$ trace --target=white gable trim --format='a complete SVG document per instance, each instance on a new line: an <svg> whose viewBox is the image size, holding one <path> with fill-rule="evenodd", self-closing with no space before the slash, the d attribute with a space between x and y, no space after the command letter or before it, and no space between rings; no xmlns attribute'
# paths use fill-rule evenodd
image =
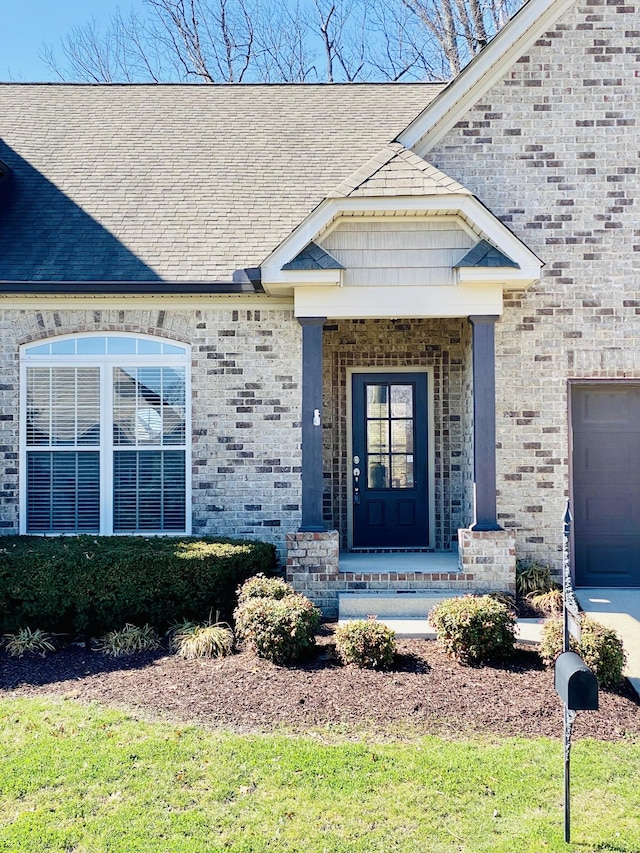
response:
<svg viewBox="0 0 640 853"><path fill-rule="evenodd" d="M269 293L279 295L296 286L328 284L339 284L340 270L313 271L313 280L296 270L282 270L283 266L294 258L310 241L314 240L338 219L344 216L364 216L376 214L380 216L425 215L458 217L459 222L467 222L477 234L481 234L519 265L520 269L510 270L510 281L524 288L539 279L542 262L525 244L502 223L474 196L466 194L451 194L446 196L377 197L327 199L318 206L266 260L261 267L263 288ZM506 270L500 270L501 278Z"/></svg>
<svg viewBox="0 0 640 853"><path fill-rule="evenodd" d="M529 0L491 41L441 93L397 137L398 142L424 156L466 113L511 67L544 32L548 30L563 13L574 4L575 0Z"/></svg>

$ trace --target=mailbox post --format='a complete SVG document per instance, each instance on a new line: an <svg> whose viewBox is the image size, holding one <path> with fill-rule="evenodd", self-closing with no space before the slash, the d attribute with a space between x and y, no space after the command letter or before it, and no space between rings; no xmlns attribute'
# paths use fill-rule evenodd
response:
<svg viewBox="0 0 640 853"><path fill-rule="evenodd" d="M564 839L567 844L570 840L570 764L571 734L577 711L584 710L598 710L598 684L596 676L584 663L578 654L569 650L572 619L574 625L579 626L578 606L573 594L570 571L570 554L569 550L571 526L572 519L568 503L564 519L563 556L563 614L564 634L563 651L556 660L555 665L554 682L555 688L564 705Z"/></svg>

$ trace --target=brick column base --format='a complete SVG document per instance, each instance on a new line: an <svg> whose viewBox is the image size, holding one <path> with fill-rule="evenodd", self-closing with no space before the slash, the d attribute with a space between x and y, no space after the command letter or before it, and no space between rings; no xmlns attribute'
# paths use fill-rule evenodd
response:
<svg viewBox="0 0 640 853"><path fill-rule="evenodd" d="M473 592L483 592L498 591L515 592L515 538L506 531L476 531L469 529L458 529L458 538L460 569L463 573L473 575Z"/></svg>
<svg viewBox="0 0 640 853"><path fill-rule="evenodd" d="M339 534L336 530L323 532L299 532L286 534L287 559L286 564L286 580L293 585L296 591L305 595L322 610L325 617L332 618L337 617L337 589L335 583L338 579L339 563Z"/></svg>

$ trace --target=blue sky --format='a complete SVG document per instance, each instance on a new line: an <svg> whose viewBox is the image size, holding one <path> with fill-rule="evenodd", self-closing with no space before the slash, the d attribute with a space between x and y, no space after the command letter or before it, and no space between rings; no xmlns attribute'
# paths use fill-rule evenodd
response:
<svg viewBox="0 0 640 853"><path fill-rule="evenodd" d="M82 25L93 17L100 23L106 24L118 5L125 14L132 7L138 8L143 4L140 0L66 0L0 0L0 81L11 80L29 82L47 81L57 79L37 55L45 41L57 47L60 39L76 24Z"/></svg>

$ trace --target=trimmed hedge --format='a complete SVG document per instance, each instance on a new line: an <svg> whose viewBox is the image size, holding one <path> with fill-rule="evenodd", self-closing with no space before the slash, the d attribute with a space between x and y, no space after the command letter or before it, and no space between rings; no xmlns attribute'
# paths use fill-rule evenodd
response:
<svg viewBox="0 0 640 853"><path fill-rule="evenodd" d="M105 537L84 535L75 537L45 537L11 536L0 537L0 632L13 631L26 625L55 632L82 632L94 636L129 623L150 623L162 629L179 620L203 621L218 610L223 618L231 617L237 585L257 572L272 573L275 567L275 549L271 544L217 539L153 537Z"/></svg>

